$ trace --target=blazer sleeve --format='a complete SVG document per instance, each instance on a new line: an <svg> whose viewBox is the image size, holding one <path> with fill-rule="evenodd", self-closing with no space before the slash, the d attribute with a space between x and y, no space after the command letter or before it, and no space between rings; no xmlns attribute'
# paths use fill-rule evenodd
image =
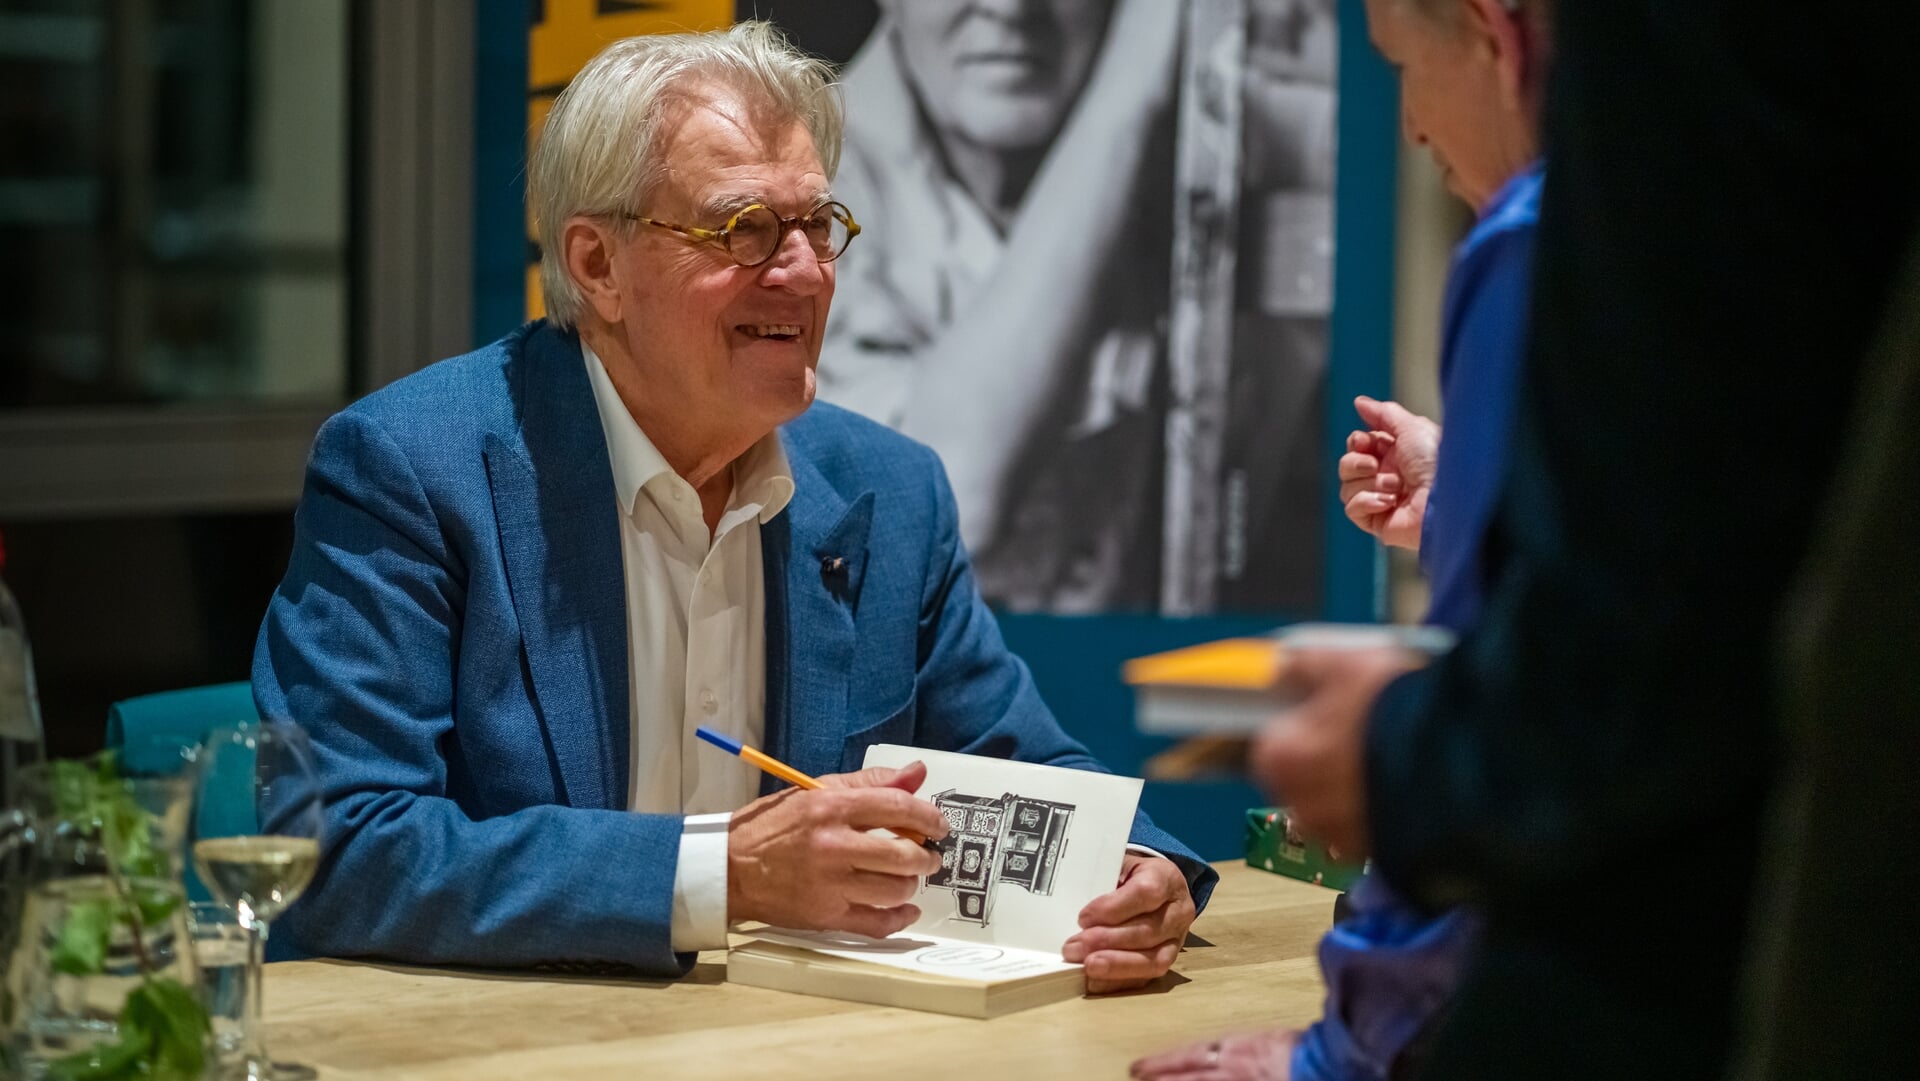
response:
<svg viewBox="0 0 1920 1081"><path fill-rule="evenodd" d="M941 742L943 749L1100 772L1110 771L1063 730L1040 696L1026 664L1006 646L997 623L979 593L958 528L958 509L943 467L932 451L926 450L931 480L933 535L928 570L921 598L916 689L923 729ZM1160 851L1181 869L1197 907L1204 908L1218 878L1217 872L1176 838L1157 827L1143 811L1136 810L1130 841Z"/></svg>
<svg viewBox="0 0 1920 1081"><path fill-rule="evenodd" d="M327 806L322 865L308 891L283 920L296 952L323 955L373 955L412 962L515 966L557 961L611 963L666 976L683 975L693 960L669 949L672 880L682 824L678 817L544 805L477 820L449 795L449 763L457 708L486 708L468 703L457 679L468 571L405 454L373 420L349 410L323 426L310 459L289 568L269 607L258 637L252 679L262 717L296 719L311 735Z"/></svg>

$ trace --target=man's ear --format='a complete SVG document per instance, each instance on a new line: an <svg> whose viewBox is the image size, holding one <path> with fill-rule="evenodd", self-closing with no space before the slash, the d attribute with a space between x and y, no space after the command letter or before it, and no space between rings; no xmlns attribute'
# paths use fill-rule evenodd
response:
<svg viewBox="0 0 1920 1081"><path fill-rule="evenodd" d="M594 311L602 321L612 324L620 322L624 285L616 271L613 258L619 241L603 223L583 216L568 219L562 230L563 264L586 306Z"/></svg>
<svg viewBox="0 0 1920 1081"><path fill-rule="evenodd" d="M1463 0L1466 31L1476 37L1489 52L1496 68L1506 106L1516 110L1526 110L1529 99L1529 83L1540 74L1531 70L1528 46L1529 40L1528 16L1520 11L1510 10L1504 0Z"/></svg>

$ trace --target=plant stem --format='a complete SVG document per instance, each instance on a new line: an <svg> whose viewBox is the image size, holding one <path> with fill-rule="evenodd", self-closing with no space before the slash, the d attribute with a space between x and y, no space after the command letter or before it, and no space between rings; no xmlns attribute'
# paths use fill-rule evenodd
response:
<svg viewBox="0 0 1920 1081"><path fill-rule="evenodd" d="M138 905L119 872L110 846L103 845L103 853L108 874L122 914L132 927L134 948L138 967L143 983L150 983L153 975L153 966L144 942L144 924Z"/></svg>

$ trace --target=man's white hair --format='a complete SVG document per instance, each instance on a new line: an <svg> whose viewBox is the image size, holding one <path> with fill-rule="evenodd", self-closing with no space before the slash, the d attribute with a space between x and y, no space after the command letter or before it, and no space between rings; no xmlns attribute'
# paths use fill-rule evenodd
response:
<svg viewBox="0 0 1920 1081"><path fill-rule="evenodd" d="M541 250L541 282L548 316L559 326L573 326L581 312L582 297L566 270L562 236L566 221L578 215L615 215L640 212L666 174L663 148L671 125L679 121L675 100L702 101L728 91L739 96L768 127L798 121L806 126L829 179L836 173L845 118L832 66L795 48L770 22L747 20L728 29L699 33L636 36L614 42L590 61L555 100L528 165L528 198ZM615 227L629 230L633 223L621 219Z"/></svg>

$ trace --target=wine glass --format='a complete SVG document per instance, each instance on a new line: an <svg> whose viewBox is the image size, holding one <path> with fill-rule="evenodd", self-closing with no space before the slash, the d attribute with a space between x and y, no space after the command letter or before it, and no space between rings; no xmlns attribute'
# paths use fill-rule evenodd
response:
<svg viewBox="0 0 1920 1081"><path fill-rule="evenodd" d="M215 730L207 738L200 756L199 796L192 849L194 864L204 885L218 901L233 908L247 937L242 1045L244 1070L237 1064L232 1075L254 1081L292 1081L316 1077L311 1068L269 1060L261 1026L262 970L269 923L297 899L313 876L320 857L324 818L314 750L304 730L288 721L266 721Z"/></svg>

